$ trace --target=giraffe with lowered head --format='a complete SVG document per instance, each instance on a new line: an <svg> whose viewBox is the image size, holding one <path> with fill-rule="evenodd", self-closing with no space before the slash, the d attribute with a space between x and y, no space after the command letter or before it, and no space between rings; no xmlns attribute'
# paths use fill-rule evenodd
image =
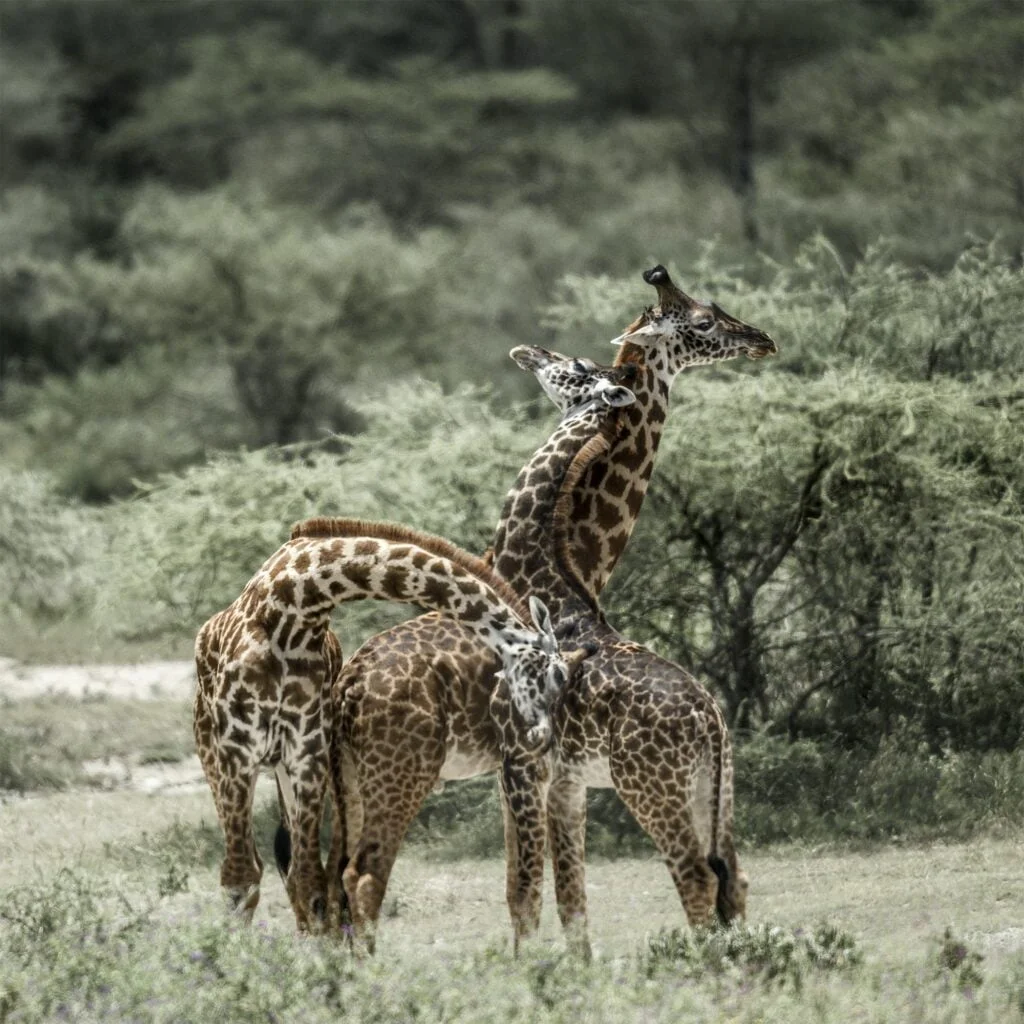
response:
<svg viewBox="0 0 1024 1024"><path fill-rule="evenodd" d="M394 692L382 697L366 688L358 675L347 677L343 672L334 688L335 729L332 750L332 780L335 787L336 824L341 824L334 838L329 864L332 877L341 876L352 923L361 946L373 951L378 916L390 870L410 822L451 754L450 741L468 741L454 751L456 757L473 764L481 757L480 742L519 763L532 763L547 748L532 743L505 683L486 691L457 689L442 675L430 690L426 704L405 702ZM566 451L572 456L577 440L587 440L611 426L619 409L635 400L625 383L635 378L635 369L630 366L578 375L575 397L564 422L572 424L572 433L565 438ZM476 724L475 736L467 727L470 720ZM580 649L586 655L593 649L585 644Z"/></svg>
<svg viewBox="0 0 1024 1024"><path fill-rule="evenodd" d="M550 737L550 705L568 677L569 667L560 655L546 608L535 598L526 603L482 561L442 539L393 524L341 519L314 519L296 526L287 542L266 561L231 605L211 618L199 631L195 649L198 681L194 710L194 732L199 756L211 788L226 847L220 878L231 908L249 921L258 902L262 866L252 835L252 804L259 767L273 766L294 846L285 885L300 929L324 926L328 893L319 851L319 826L329 767L331 686L341 666L341 648L329 627L329 615L339 603L367 598L415 603L451 616L501 663L499 678L529 747L542 747Z"/></svg>

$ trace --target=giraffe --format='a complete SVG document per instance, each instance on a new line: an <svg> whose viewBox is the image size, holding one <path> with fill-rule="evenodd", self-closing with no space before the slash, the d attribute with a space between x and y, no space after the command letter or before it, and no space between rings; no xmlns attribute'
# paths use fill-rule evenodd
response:
<svg viewBox="0 0 1024 1024"><path fill-rule="evenodd" d="M383 698L354 678L341 675L333 690L335 730L332 747L332 777L337 815L329 865L332 878L341 876L348 909L360 948L373 951L378 914L391 868L408 825L428 792L436 786L442 767L454 752L454 760L473 763L480 755L473 745L449 751L449 737L466 734L468 720L480 719L488 743L515 760L530 763L545 752L523 742L523 730L504 683L485 692L453 688L443 676L429 695L431 707L405 702L394 691ZM636 378L635 366L597 370L576 376L574 400L566 403L564 425L573 427L565 442L574 455L577 445L612 429L619 410L634 401L633 393L622 383ZM564 631L572 633L572 622L567 620ZM396 788L388 784L389 777L399 782ZM364 784L372 776L373 786Z"/></svg>
<svg viewBox="0 0 1024 1024"><path fill-rule="evenodd" d="M343 519L315 519L295 525L290 539L264 563L232 604L212 617L199 629L195 649L198 682L194 708L194 736L226 842L220 880L230 907L248 922L258 902L262 866L252 835L252 802L260 766L273 765L295 845L286 884L300 930L322 927L327 907L325 879L319 852L319 824L329 765L330 687L341 666L341 648L329 627L329 615L339 603L368 598L416 603L457 618L464 629L501 661L498 675L506 701L513 705L524 748L539 750L551 736L550 706L567 680L570 664L561 657L546 607L532 597L528 607L485 563L445 540L395 524Z"/></svg>
<svg viewBox="0 0 1024 1024"><path fill-rule="evenodd" d="M502 752L488 704L494 689L494 660L452 621L429 613L370 638L350 660L334 689L336 701L349 689L358 695L342 725L334 726L339 746L350 747L343 780L348 836L357 837L366 817L369 834L385 833L387 849L354 866L360 877L374 876L379 907L396 852L409 822L438 780L465 778L499 767ZM651 328L622 344L615 367L633 366L636 375L629 384L637 399L623 414L609 448L584 470L571 493L567 541L580 584L596 598L621 554L641 506L666 415L670 387L685 366L745 355L756 359L776 351L774 342L764 333L680 291L660 264L643 275L658 291L659 303L631 324L628 333ZM577 823L581 840L586 793L569 779L549 788L552 848L571 844ZM574 860L554 857L556 895L564 923L584 922L582 940L585 947L585 907L581 875ZM534 348L534 370L540 378L573 360ZM341 868L366 853L353 841L330 861ZM380 791L367 814L363 795Z"/></svg>
<svg viewBox="0 0 1024 1024"><path fill-rule="evenodd" d="M642 373L632 388L637 398L626 414L629 426L605 456L596 460L581 479L572 496L569 522L571 554L581 581L594 596L600 595L628 542L646 494L667 415L671 388L682 370L736 358L741 355L757 360L777 353L775 342L765 333L725 313L717 304L693 299L676 286L661 263L643 273L643 280L657 289L658 305L648 308L612 343L620 346L616 364L635 363Z"/></svg>

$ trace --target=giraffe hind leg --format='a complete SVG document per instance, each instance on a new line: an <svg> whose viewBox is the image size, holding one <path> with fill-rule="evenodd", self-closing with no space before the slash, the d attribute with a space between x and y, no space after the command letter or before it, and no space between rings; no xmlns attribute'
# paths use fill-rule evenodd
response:
<svg viewBox="0 0 1024 1024"><path fill-rule="evenodd" d="M221 870L221 885L227 900L228 909L249 924L259 901L262 864L256 849L253 833L252 808L257 772L255 768L246 768L233 776L226 772L221 764L218 792L218 811L225 840L225 854Z"/></svg>
<svg viewBox="0 0 1024 1024"><path fill-rule="evenodd" d="M289 791L294 793L294 805L290 808L289 853L287 872L285 877L286 887L300 930L323 931L326 925L327 911L327 883L320 852L320 831L327 772L327 761L325 753L322 749L285 768L279 768L279 786L286 788L280 781L280 775L284 770ZM275 856L279 852L275 837Z"/></svg>
<svg viewBox="0 0 1024 1024"><path fill-rule="evenodd" d="M394 771L388 784L360 785L362 819L359 839L343 871L342 879L357 946L369 954L375 951L378 923L389 877L408 827L437 782L444 756L443 748L438 747L433 758L424 758L400 778Z"/></svg>
<svg viewBox="0 0 1024 1024"><path fill-rule="evenodd" d="M630 812L653 840L671 875L691 928L713 922L719 897L719 877L709 861L709 837L704 819L703 808L694 808L693 794L700 789L693 775L694 768L677 768L669 784L659 777L659 762L648 763L627 753L613 752L611 762L612 776L616 789Z"/></svg>

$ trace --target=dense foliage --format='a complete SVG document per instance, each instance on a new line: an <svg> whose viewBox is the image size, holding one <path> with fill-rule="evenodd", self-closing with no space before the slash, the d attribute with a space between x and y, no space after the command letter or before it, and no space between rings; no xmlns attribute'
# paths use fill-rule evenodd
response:
<svg viewBox="0 0 1024 1024"><path fill-rule="evenodd" d="M970 238L994 236L1019 260L1024 242L1024 25L1016 0L745 1L734 3L543 0L345 0L180 0L162 5L113 0L20 0L2 5L0 43L0 301L4 308L0 354L0 436L12 464L52 469L64 492L94 500L131 492L133 480L204 460L211 450L289 442L359 426L351 402L365 381L417 371L446 385L492 379L506 396L528 392L503 359L510 344L553 337L537 320L559 279L570 273L632 274L654 260L677 259L684 282L692 283L707 239L751 281L772 274L758 255L787 264L806 237L823 230L850 265L884 234L902 265L948 269ZM619 328L633 309L615 306Z"/></svg>

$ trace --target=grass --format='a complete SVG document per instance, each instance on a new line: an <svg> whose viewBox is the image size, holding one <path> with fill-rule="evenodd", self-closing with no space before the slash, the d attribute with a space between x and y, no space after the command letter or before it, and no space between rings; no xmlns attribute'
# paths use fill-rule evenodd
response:
<svg viewBox="0 0 1024 1024"><path fill-rule="evenodd" d="M190 708L180 700L124 700L102 696L80 699L56 695L4 702L0 710L0 789L22 792L60 788L72 785L102 785L103 772L88 773L83 767L87 762L123 762L126 771L137 765L178 762L194 755Z"/></svg>
<svg viewBox="0 0 1024 1024"><path fill-rule="evenodd" d="M268 866L254 928L237 930L221 916L211 801L207 792L148 795L126 791L50 794L5 805L5 856L0 862L0 1021L328 1021L554 1021L889 1022L1008 1024L1024 1021L1024 891L1019 884L1024 837L980 838L969 844L877 847L872 853L824 852L793 846L742 855L752 881L750 927L728 933L690 934L665 867L652 857L590 863L587 878L595 962L587 966L566 956L548 878L541 933L519 962L510 957L502 862L496 858L439 863L410 849L399 859L388 890L378 958L361 964L329 942L296 938L281 882ZM257 799L269 803L274 786L264 779Z"/></svg>
<svg viewBox="0 0 1024 1024"><path fill-rule="evenodd" d="M502 860L492 854L501 827L491 779L455 784L430 799L392 876L383 910L379 956L361 964L334 943L295 937L291 912L269 855L276 808L272 779L260 779L255 822L266 868L255 928L236 929L222 914L218 877L223 844L206 788L156 792L68 788L83 781L82 763L105 759L150 766L193 755L186 701L47 696L5 703L0 731L0 776L30 795L3 804L4 857L0 857L0 1022L72 1021L466 1021L706 1021L750 1024L866 1021L897 1024L1024 1024L1024 896L1019 865L1024 862L1024 836L1007 826L963 843L878 842L853 848L821 843L744 850L741 859L752 880L749 924L727 932L693 933L683 927L680 904L663 865L650 854L607 858L622 845L613 808L605 808L587 879L595 962L585 965L566 955L549 876L540 933L518 961L510 955Z"/></svg>

